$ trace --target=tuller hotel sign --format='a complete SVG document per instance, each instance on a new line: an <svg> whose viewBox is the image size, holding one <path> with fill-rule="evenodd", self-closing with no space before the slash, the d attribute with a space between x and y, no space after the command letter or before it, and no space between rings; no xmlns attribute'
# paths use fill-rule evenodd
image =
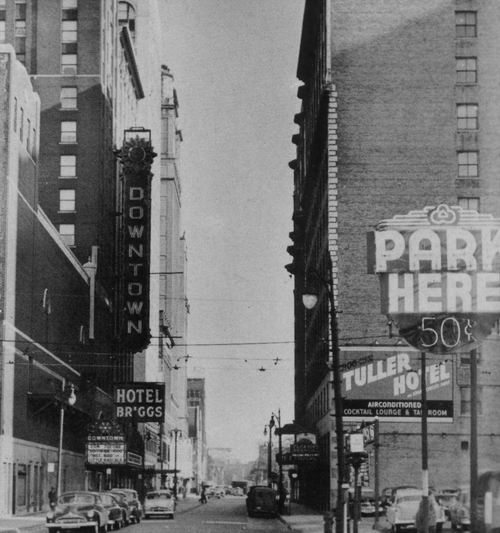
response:
<svg viewBox="0 0 500 533"><path fill-rule="evenodd" d="M380 275L382 299L382 311L398 326L400 334L413 346L421 350L437 353L473 349L477 343L489 334L494 322L500 315L500 219L456 206L440 204L381 221L369 236L369 270Z"/></svg>
<svg viewBox="0 0 500 533"><path fill-rule="evenodd" d="M151 217L151 165L156 154L153 152L150 140L150 131L138 127L131 130L126 130L124 143L118 155L121 165L121 176L123 184L123 223L122 230L123 254L122 263L124 284L122 337L124 348L132 352L137 352L147 347L150 341L149 318L150 237Z"/></svg>

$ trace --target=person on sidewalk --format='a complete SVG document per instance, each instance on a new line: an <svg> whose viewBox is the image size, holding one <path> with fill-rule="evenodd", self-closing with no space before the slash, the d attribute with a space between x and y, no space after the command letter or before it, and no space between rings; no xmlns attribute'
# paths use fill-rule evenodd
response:
<svg viewBox="0 0 500 533"><path fill-rule="evenodd" d="M205 504L207 503L206 490L205 486L202 486L201 492L200 503Z"/></svg>
<svg viewBox="0 0 500 533"><path fill-rule="evenodd" d="M48 496L49 504L51 508L55 506L56 504L57 498L57 494L55 489L56 488L52 486L49 491Z"/></svg>
<svg viewBox="0 0 500 533"><path fill-rule="evenodd" d="M423 496L420 501L419 505L415 519L416 528L418 533L436 533L436 529L437 517L435 507L435 498L433 493L429 493L427 500L427 504L428 526L428 532L424 530L424 500Z"/></svg>

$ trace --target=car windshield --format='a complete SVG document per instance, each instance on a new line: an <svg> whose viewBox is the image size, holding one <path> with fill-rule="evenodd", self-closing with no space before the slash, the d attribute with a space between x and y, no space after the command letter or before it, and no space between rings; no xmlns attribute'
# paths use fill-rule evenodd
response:
<svg viewBox="0 0 500 533"><path fill-rule="evenodd" d="M90 504L94 503L95 499L93 495L89 494L74 493L72 494L63 494L59 499L59 503L63 504L80 503L86 504Z"/></svg>
<svg viewBox="0 0 500 533"><path fill-rule="evenodd" d="M397 498L397 503L408 502L417 502L420 500L420 496L418 495L404 495L406 496L401 496Z"/></svg>
<svg viewBox="0 0 500 533"><path fill-rule="evenodd" d="M171 494L169 493L159 493L155 492L153 493L149 493L146 495L146 499L151 500L157 499L166 500L171 498Z"/></svg>

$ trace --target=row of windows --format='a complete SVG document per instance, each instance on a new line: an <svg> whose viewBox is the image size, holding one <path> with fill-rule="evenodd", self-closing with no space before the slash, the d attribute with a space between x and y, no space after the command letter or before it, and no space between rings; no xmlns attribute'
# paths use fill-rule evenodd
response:
<svg viewBox="0 0 500 533"><path fill-rule="evenodd" d="M477 103L462 103L457 105L457 131L479 130L479 109ZM476 38L478 33L477 20L477 13L474 11L456 11L455 18L456 38ZM473 56L471 57L456 57L456 82L459 84L475 84L478 80L478 65L477 58ZM458 178L475 178L479 177L479 155L478 151L462 151L457 153L458 169ZM471 209L479 211L480 207L479 197L458 197L458 205L465 209Z"/></svg>

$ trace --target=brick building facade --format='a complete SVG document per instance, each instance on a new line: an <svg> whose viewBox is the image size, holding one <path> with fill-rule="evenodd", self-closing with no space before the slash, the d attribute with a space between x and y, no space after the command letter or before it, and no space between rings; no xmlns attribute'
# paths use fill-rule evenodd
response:
<svg viewBox="0 0 500 533"><path fill-rule="evenodd" d="M499 216L500 210L496 135L500 109L497 104L498 70L493 62L500 44L497 33L500 8L494 1L454 0L430 0L425 2L367 1L358 10L348 0L306 1L297 76L304 84L297 90L303 106L294 119L301 130L292 138L297 147L297 159L289 163L295 174L293 247L288 248L294 259L288 269L295 274L296 421L317 431L322 454L318 473L302 472L302 497L331 508L335 503L336 463L331 365L332 343L325 290L316 309L306 312L300 299L306 285L315 281L312 271L329 280L329 257L333 265L331 279L337 315L340 364L369 356L374 361L384 361L393 354L413 352L402 339L391 335L387 317L381 313L379 279L368 272L366 235L382 219L443 203ZM429 357L428 365L447 365L449 372L446 395L453 403L452 421L429 421L429 461L430 483L435 486L457 486L469 483L470 407L469 355L456 353ZM420 423L403 419L380 422L380 487L421 483ZM479 361L479 470L493 467L499 460L500 423L493 410L498 400L499 367L495 354L499 334L495 330L481 345ZM347 430L363 421L360 417L343 421ZM370 482L373 487L373 456L369 456Z"/></svg>

